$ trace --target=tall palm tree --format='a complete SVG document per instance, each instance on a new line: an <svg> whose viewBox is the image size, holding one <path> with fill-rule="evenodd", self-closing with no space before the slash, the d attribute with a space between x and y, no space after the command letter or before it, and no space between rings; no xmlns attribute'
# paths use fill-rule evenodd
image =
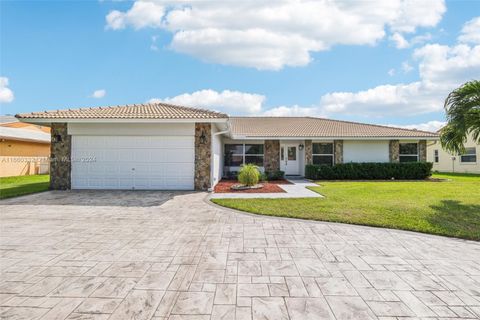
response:
<svg viewBox="0 0 480 320"><path fill-rule="evenodd" d="M450 93L446 99L444 107L446 112L446 117L448 122L446 126L441 129L440 140L443 148L455 154L463 154L465 151L464 145L469 134L472 134L474 140L480 144L480 80L472 80L464 84Z"/></svg>

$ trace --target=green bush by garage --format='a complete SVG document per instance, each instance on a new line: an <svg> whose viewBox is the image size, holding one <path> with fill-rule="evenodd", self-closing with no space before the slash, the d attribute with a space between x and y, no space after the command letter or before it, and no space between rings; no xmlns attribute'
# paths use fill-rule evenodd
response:
<svg viewBox="0 0 480 320"><path fill-rule="evenodd" d="M392 179L399 180L420 180L425 179L431 176L433 164L428 162L412 162L408 163L349 163L337 164L333 166L321 165L306 165L305 170L305 176L310 179L317 180L388 180Z"/></svg>

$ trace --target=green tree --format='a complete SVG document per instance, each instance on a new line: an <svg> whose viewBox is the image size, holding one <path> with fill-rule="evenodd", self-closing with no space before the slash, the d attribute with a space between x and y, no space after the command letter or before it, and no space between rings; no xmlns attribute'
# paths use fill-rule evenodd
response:
<svg viewBox="0 0 480 320"><path fill-rule="evenodd" d="M446 112L447 125L441 129L440 140L443 148L455 154L463 154L465 150L464 146L469 134L472 134L474 140L480 144L480 81L474 80L464 84L450 93L446 99L444 107Z"/></svg>

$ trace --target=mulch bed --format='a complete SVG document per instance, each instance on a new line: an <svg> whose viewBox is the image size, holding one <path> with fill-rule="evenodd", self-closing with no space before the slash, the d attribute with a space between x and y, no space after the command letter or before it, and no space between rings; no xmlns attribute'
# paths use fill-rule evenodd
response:
<svg viewBox="0 0 480 320"><path fill-rule="evenodd" d="M215 186L214 191L216 193L283 193L287 192L277 185L282 184L291 184L291 182L284 180L280 180L265 182L259 182L264 186L258 189L236 190L229 188L234 185L240 183L236 180L222 180Z"/></svg>

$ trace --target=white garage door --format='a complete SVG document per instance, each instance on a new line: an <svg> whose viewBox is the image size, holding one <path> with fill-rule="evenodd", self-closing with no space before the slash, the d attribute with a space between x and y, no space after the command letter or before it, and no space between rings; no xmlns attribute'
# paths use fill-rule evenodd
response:
<svg viewBox="0 0 480 320"><path fill-rule="evenodd" d="M194 186L194 136L90 136L72 135L72 189L94 189L159 190L192 190Z"/></svg>

